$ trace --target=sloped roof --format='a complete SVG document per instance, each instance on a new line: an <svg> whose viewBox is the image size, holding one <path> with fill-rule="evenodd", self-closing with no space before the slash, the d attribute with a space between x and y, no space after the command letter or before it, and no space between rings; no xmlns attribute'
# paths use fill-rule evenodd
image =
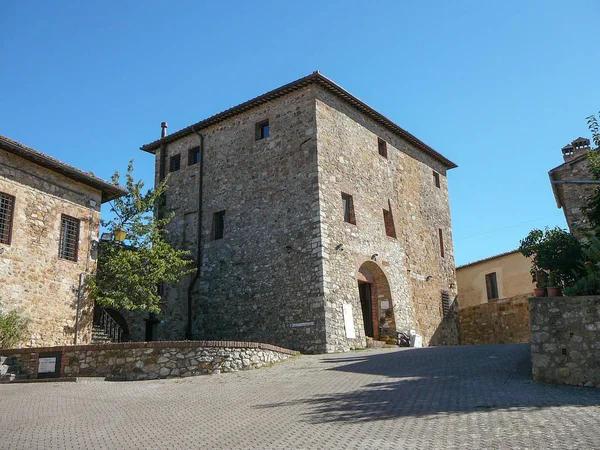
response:
<svg viewBox="0 0 600 450"><path fill-rule="evenodd" d="M163 144L169 143L193 133L193 129L198 130L214 125L225 120L312 84L316 84L324 88L339 98L345 101L358 110L414 146L443 164L448 169L456 168L457 165L411 134L372 108L317 71L311 74L226 110L178 131L163 138L142 146L142 150L153 154Z"/></svg>
<svg viewBox="0 0 600 450"><path fill-rule="evenodd" d="M456 267L457 270L461 268L462 268L474 265L491 260L497 258L509 255L515 253L520 253L518 249L514 249L516 250L513 250L498 254L485 258L481 259L468 263Z"/></svg>
<svg viewBox="0 0 600 450"><path fill-rule="evenodd" d="M127 190L121 187L108 182L88 172L85 172L61 161L4 136L0 135L0 149L4 150L72 179L102 191L102 203L109 201L127 194Z"/></svg>

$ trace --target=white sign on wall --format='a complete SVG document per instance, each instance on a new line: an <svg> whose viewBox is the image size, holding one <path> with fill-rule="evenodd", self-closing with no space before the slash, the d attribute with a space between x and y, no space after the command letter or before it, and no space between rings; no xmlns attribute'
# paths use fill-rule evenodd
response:
<svg viewBox="0 0 600 450"><path fill-rule="evenodd" d="M356 337L354 323L353 319L352 306L350 303L343 303L343 313L346 335L347 339L355 339Z"/></svg>
<svg viewBox="0 0 600 450"><path fill-rule="evenodd" d="M383 300L381 301L380 302L380 308L383 309L389 309L390 305L388 300Z"/></svg>
<svg viewBox="0 0 600 450"><path fill-rule="evenodd" d="M38 374L48 373L52 373L56 372L56 362L57 358L55 357L47 357L43 358L39 358L38 361Z"/></svg>

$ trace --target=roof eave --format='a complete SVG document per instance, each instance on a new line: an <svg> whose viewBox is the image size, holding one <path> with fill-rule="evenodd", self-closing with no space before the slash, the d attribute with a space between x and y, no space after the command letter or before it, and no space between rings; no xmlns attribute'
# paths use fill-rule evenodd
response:
<svg viewBox="0 0 600 450"><path fill-rule="evenodd" d="M247 101L185 128L165 137L140 147L141 150L154 154L162 145L167 144L192 133L194 129L199 130L222 121L265 103L314 83L324 87L343 100L349 103L374 120L392 131L430 156L442 163L448 170L458 167L455 163L448 159L420 140L357 98L328 78L318 72L314 73L287 84L253 99Z"/></svg>

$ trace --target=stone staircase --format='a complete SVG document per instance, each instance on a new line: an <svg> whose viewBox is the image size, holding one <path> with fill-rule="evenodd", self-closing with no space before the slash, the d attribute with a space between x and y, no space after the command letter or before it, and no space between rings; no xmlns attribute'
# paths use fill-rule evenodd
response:
<svg viewBox="0 0 600 450"><path fill-rule="evenodd" d="M387 346L387 342L383 341L375 340L374 339L370 337L366 337L366 344L367 348L383 348Z"/></svg>
<svg viewBox="0 0 600 450"><path fill-rule="evenodd" d="M8 383L17 380L27 379L28 378L26 374L22 374L19 366L13 357L0 356L0 383Z"/></svg>

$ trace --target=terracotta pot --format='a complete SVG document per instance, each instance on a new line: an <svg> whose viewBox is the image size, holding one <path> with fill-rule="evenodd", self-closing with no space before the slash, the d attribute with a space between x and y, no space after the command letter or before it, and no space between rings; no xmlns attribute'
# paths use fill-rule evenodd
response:
<svg viewBox="0 0 600 450"><path fill-rule="evenodd" d="M547 287L547 291L548 297L557 297L562 296L562 292L560 287Z"/></svg>
<svg viewBox="0 0 600 450"><path fill-rule="evenodd" d="M546 292L546 288L534 288L534 296L537 297L545 297L547 296Z"/></svg>

